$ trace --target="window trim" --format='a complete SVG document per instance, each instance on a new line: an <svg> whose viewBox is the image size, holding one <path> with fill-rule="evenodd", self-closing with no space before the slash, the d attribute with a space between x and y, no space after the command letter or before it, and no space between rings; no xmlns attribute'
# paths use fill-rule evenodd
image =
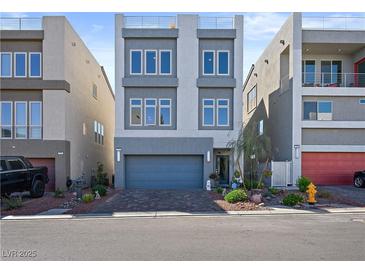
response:
<svg viewBox="0 0 365 274"><path fill-rule="evenodd" d="M130 67L129 71L130 75L142 75L143 73L143 50L141 49L130 49ZM140 64L141 69L140 73L136 73L132 72L132 52L139 52L141 53L141 57Z"/></svg>
<svg viewBox="0 0 365 274"><path fill-rule="evenodd" d="M132 126L142 126L143 122L143 99L141 98L130 98L129 104L130 114L130 118L129 125ZM138 106L140 109L140 113L141 117L140 122L139 124L133 124L132 121L132 109L133 107L137 108ZM140 105L132 105L132 100L140 100Z"/></svg>
<svg viewBox="0 0 365 274"><path fill-rule="evenodd" d="M157 106L157 99L155 98L145 98L144 101L144 114L145 112L144 119L144 125L147 126L156 126L157 124L156 118ZM151 106L147 106L147 100L153 100L154 102L154 122L153 124L151 123L148 124L147 121L147 107L153 107Z"/></svg>
<svg viewBox="0 0 365 274"><path fill-rule="evenodd" d="M13 139L13 121L14 123L13 114L13 102L11 101L0 101L0 113L1 115L2 108L2 104L5 103L10 103L11 109L11 124L9 125L3 125L0 116L0 139ZM3 126L8 127L10 126L11 130L11 136L9 137L2 137L2 128Z"/></svg>
<svg viewBox="0 0 365 274"><path fill-rule="evenodd" d="M158 71L158 59L157 61L158 55L158 51L155 49L145 49L144 52L144 71L145 75L157 75ZM155 52L155 73L147 73L147 52Z"/></svg>
<svg viewBox="0 0 365 274"><path fill-rule="evenodd" d="M28 64L29 74L29 78L41 78L42 76L42 52L29 52L28 57L28 61L29 59ZM31 56L33 55L37 55L37 53L40 57L40 75L34 76L32 76L31 71L32 71L31 68Z"/></svg>
<svg viewBox="0 0 365 274"><path fill-rule="evenodd" d="M257 84L256 84L248 91L247 96L247 111L248 115L250 113L257 108L257 96L258 98L257 94L258 96L257 88ZM255 102L255 106L251 109L250 110L249 97L250 93L253 91L254 88L256 91Z"/></svg>
<svg viewBox="0 0 365 274"><path fill-rule="evenodd" d="M229 76L230 74L230 50L217 50L217 75L222 76ZM219 73L219 53L222 52L227 52L228 54L227 61L228 59L228 64L227 73Z"/></svg>
<svg viewBox="0 0 365 274"><path fill-rule="evenodd" d="M159 103L159 126L166 127L171 126L172 124L172 102L171 98L159 98L158 105ZM169 108L169 112L170 120L169 124L161 124L160 116L161 114L161 109L164 108ZM169 106L163 105L161 105L161 101L164 100L168 100L169 102Z"/></svg>
<svg viewBox="0 0 365 274"><path fill-rule="evenodd" d="M15 101L14 104L14 138L17 139L28 139L28 106L27 101ZM26 124L24 125L18 125L16 124L17 116L17 104L25 104L25 118ZM16 129L19 127L25 127L26 129L26 134L25 138L20 138L16 136Z"/></svg>
<svg viewBox="0 0 365 274"><path fill-rule="evenodd" d="M202 125L205 127L214 127L215 125L215 112L216 100L213 98L203 98L202 101ZM213 113L213 122L210 126L210 124L205 124L205 116L204 112L205 108L212 108L213 110L212 115ZM212 106L208 105L206 107L205 102L206 101L208 100L213 101L213 105Z"/></svg>
<svg viewBox="0 0 365 274"><path fill-rule="evenodd" d="M230 118L229 120L230 112L230 108L229 99L225 98L219 98L215 100L217 101L216 102L217 122L217 126L224 127L229 127L230 125ZM220 124L219 121L219 109L222 108L226 108L227 110L227 124ZM219 106L219 101L226 101L227 103L227 105L225 106Z"/></svg>
<svg viewBox="0 0 365 274"><path fill-rule="evenodd" d="M203 62L202 63L202 75L207 76L214 76L215 74L216 69L215 68L216 51L214 50L203 50L202 53L203 56L202 57ZM205 52L213 52L213 72L211 73L205 73L204 67L205 61Z"/></svg>
<svg viewBox="0 0 365 274"><path fill-rule="evenodd" d="M302 59L302 67L303 65L302 71L304 70L302 77L303 78L302 80L302 84L307 84L306 82L306 78L307 72L305 70L305 65L306 61L313 61L314 63L314 81L313 85L316 85L317 81L317 61L314 59Z"/></svg>
<svg viewBox="0 0 365 274"><path fill-rule="evenodd" d="M11 52L0 52L0 78L12 78L13 76L13 53ZM10 75L8 76L4 76L3 77L1 68L2 66L2 60L1 55L4 54L9 54L10 56Z"/></svg>
<svg viewBox="0 0 365 274"><path fill-rule="evenodd" d="M29 139L42 140L43 138L43 105L42 101L29 101ZM39 103L40 105L40 125L32 125L31 122L32 113L31 108L32 110L31 105L34 103ZM31 128L34 127L40 127L41 131L41 137L39 138L32 138L30 132L31 134Z"/></svg>
<svg viewBox="0 0 365 274"><path fill-rule="evenodd" d="M27 52L14 52L14 78L26 78L27 76ZM16 74L16 70L17 66L16 57L18 55L25 55L25 62L24 66L25 74L24 76L20 76Z"/></svg>
<svg viewBox="0 0 365 274"><path fill-rule="evenodd" d="M159 74L162 75L172 75L172 50L170 49L160 49L159 51L159 55L158 59L159 58L158 62L159 66ZM163 52L169 52L170 56L170 72L168 73L162 73L161 68L161 59L162 61L161 54Z"/></svg>

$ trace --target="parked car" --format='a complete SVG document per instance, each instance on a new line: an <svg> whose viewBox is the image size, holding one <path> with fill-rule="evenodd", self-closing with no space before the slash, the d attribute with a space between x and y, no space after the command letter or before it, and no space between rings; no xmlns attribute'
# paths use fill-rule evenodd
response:
<svg viewBox="0 0 365 274"><path fill-rule="evenodd" d="M49 180L48 175L48 171L47 167L33 167L31 163L25 157L19 156L1 156L0 161L1 195L9 195L14 192L30 191L30 195L35 198L43 196L45 191L45 184L47 184Z"/></svg>
<svg viewBox="0 0 365 274"><path fill-rule="evenodd" d="M365 187L365 170L361 171L358 171L354 173L354 177L353 180L354 186L358 188Z"/></svg>

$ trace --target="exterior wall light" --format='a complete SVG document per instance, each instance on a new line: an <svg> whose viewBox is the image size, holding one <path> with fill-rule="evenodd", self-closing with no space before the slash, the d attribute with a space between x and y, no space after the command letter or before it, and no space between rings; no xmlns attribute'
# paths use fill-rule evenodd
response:
<svg viewBox="0 0 365 274"><path fill-rule="evenodd" d="M259 75L256 73L254 73L254 76L257 77Z"/></svg>
<svg viewBox="0 0 365 274"><path fill-rule="evenodd" d="M210 163L211 161L211 156L210 151L207 151L206 158L207 162Z"/></svg>
<svg viewBox="0 0 365 274"><path fill-rule="evenodd" d="M116 161L119 162L121 161L121 150L122 149L118 148L116 150Z"/></svg>
<svg viewBox="0 0 365 274"><path fill-rule="evenodd" d="M269 63L268 59L265 59L264 61L267 65Z"/></svg>
<svg viewBox="0 0 365 274"><path fill-rule="evenodd" d="M283 45L285 45L285 40L280 40L280 43Z"/></svg>
<svg viewBox="0 0 365 274"><path fill-rule="evenodd" d="M295 158L298 159L299 159L300 155L300 145L294 145L295 153Z"/></svg>

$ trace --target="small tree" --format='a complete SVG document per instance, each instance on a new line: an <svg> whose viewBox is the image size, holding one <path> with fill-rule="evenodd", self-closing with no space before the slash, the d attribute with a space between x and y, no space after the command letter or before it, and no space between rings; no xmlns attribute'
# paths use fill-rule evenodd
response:
<svg viewBox="0 0 365 274"><path fill-rule="evenodd" d="M102 185L108 185L107 174L108 173L104 172L104 165L99 162L97 162L97 166L96 179L96 183Z"/></svg>

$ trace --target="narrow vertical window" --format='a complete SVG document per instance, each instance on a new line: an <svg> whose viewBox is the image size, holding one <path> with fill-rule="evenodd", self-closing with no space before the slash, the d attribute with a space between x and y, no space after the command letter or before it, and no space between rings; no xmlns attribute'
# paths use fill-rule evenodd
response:
<svg viewBox="0 0 365 274"><path fill-rule="evenodd" d="M41 53L37 52L33 52L29 53L29 77L41 77L42 70L42 66Z"/></svg>
<svg viewBox="0 0 365 274"><path fill-rule="evenodd" d="M203 99L203 126L214 126L214 116L215 100L213 99Z"/></svg>
<svg viewBox="0 0 365 274"><path fill-rule="evenodd" d="M203 75L209 75L214 74L214 58L215 54L214 51L203 51Z"/></svg>
<svg viewBox="0 0 365 274"><path fill-rule="evenodd" d="M92 94L95 99L97 99L98 92L97 91L97 85L95 84L93 84L92 90Z"/></svg>
<svg viewBox="0 0 365 274"><path fill-rule="evenodd" d="M172 67L171 60L171 50L161 50L160 53L160 74L167 74L167 75L171 74L171 65Z"/></svg>
<svg viewBox="0 0 365 274"><path fill-rule="evenodd" d="M218 75L228 75L229 73L229 51L218 51Z"/></svg>
<svg viewBox="0 0 365 274"><path fill-rule="evenodd" d="M27 137L27 103L25 102L15 102L15 138L18 139L26 139Z"/></svg>
<svg viewBox="0 0 365 274"><path fill-rule="evenodd" d="M227 99L218 99L217 102L217 121L218 126L228 126L229 124L229 100Z"/></svg>
<svg viewBox="0 0 365 274"><path fill-rule="evenodd" d="M103 146L104 142L104 126L105 125L101 124L101 143Z"/></svg>
<svg viewBox="0 0 365 274"><path fill-rule="evenodd" d="M170 126L171 124L171 99L160 99L159 104L160 123L161 126Z"/></svg>
<svg viewBox="0 0 365 274"><path fill-rule="evenodd" d="M101 142L101 125L98 121L97 126L97 143L100 144Z"/></svg>
<svg viewBox="0 0 365 274"><path fill-rule="evenodd" d="M96 121L94 121L94 140L96 144L98 141L98 122Z"/></svg>
<svg viewBox="0 0 365 274"><path fill-rule="evenodd" d="M315 69L315 61L313 60L304 60L302 64L302 70L303 74L302 79L304 86L314 86L316 80Z"/></svg>
<svg viewBox="0 0 365 274"><path fill-rule="evenodd" d="M35 102L30 102L30 118L29 133L30 139L41 139L42 137L42 102L38 102L34 101Z"/></svg>
<svg viewBox="0 0 365 274"><path fill-rule="evenodd" d="M1 113L1 117L0 121L1 123L1 138L5 139L9 139L12 138L12 102L1 102L1 107L0 111Z"/></svg>
<svg viewBox="0 0 365 274"><path fill-rule="evenodd" d="M146 126L151 125L156 125L156 99L145 99L145 124Z"/></svg>
<svg viewBox="0 0 365 274"><path fill-rule="evenodd" d="M142 74L142 51L140 50L131 50L130 53L130 74Z"/></svg>
<svg viewBox="0 0 365 274"><path fill-rule="evenodd" d="M247 100L248 102L247 107L247 111L249 112L253 110L257 105L257 86L254 86L249 92L247 96Z"/></svg>
<svg viewBox="0 0 365 274"><path fill-rule="evenodd" d="M0 69L1 69L0 73L1 77L7 78L12 77L12 54L8 52L2 52L0 55Z"/></svg>
<svg viewBox="0 0 365 274"><path fill-rule="evenodd" d="M264 134L264 121L262 120L260 120L258 126L258 135L260 136Z"/></svg>
<svg viewBox="0 0 365 274"><path fill-rule="evenodd" d="M146 50L145 53L145 74L156 74L157 72L157 68L156 70L157 65L156 50Z"/></svg>
<svg viewBox="0 0 365 274"><path fill-rule="evenodd" d="M26 72L27 64L26 53L24 52L18 52L14 54L15 64L15 77L26 77Z"/></svg>
<svg viewBox="0 0 365 274"><path fill-rule="evenodd" d="M141 126L142 124L142 99L130 99L130 125L133 126Z"/></svg>

